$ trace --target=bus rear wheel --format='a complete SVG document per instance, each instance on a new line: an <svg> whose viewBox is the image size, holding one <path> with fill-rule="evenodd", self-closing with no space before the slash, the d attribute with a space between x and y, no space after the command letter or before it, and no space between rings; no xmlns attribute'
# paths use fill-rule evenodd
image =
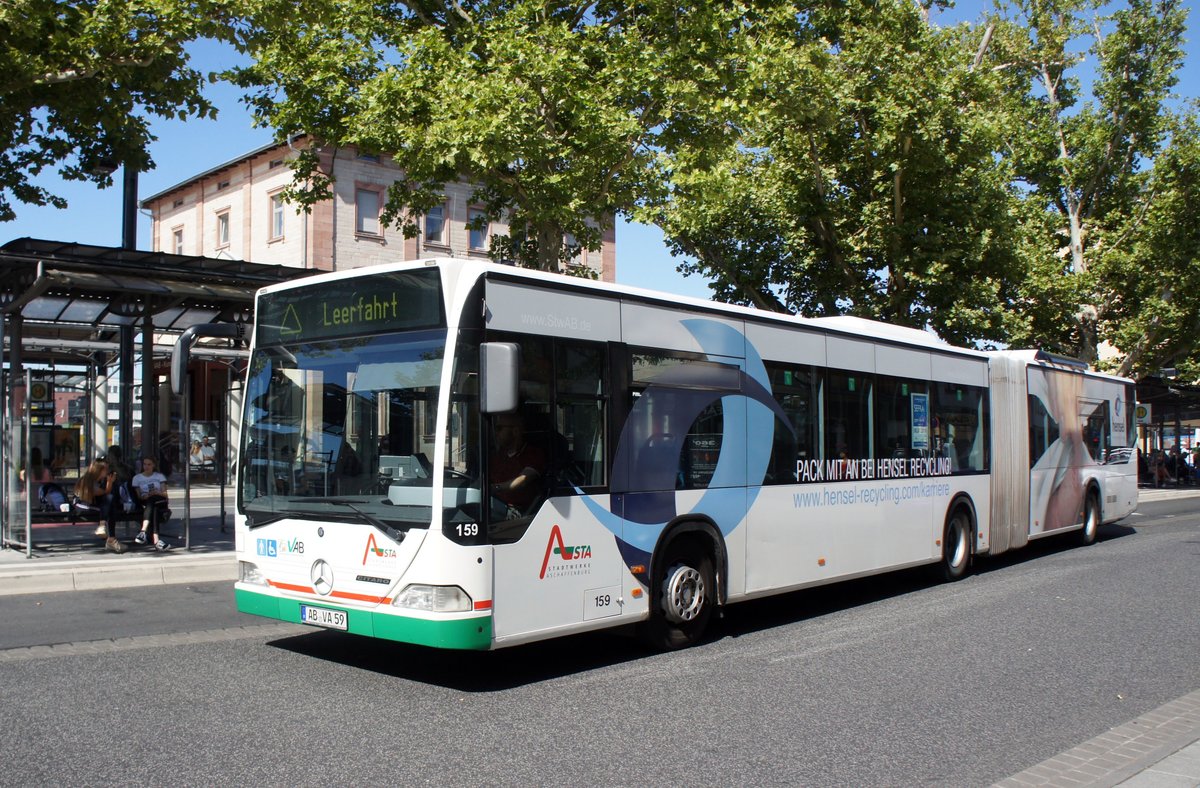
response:
<svg viewBox="0 0 1200 788"><path fill-rule="evenodd" d="M952 515L946 524L942 542L942 557L940 568L943 579L950 581L956 581L966 576L970 566L973 532L969 515L960 507Z"/></svg>
<svg viewBox="0 0 1200 788"><path fill-rule="evenodd" d="M673 650L693 645L701 638L711 617L715 598L715 587L713 562L710 556L690 542L670 545L663 557L662 570L652 591L650 618L643 625L640 633L643 640L654 649Z"/></svg>
<svg viewBox="0 0 1200 788"><path fill-rule="evenodd" d="M1078 541L1080 545L1085 546L1093 544L1096 540L1100 523L1100 510L1098 498L1094 491L1089 491L1085 500L1083 526L1078 535Z"/></svg>

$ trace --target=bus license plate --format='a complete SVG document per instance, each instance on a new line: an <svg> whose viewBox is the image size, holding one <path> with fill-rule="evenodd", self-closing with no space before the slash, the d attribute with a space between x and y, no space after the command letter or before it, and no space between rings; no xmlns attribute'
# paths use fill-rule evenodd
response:
<svg viewBox="0 0 1200 788"><path fill-rule="evenodd" d="M343 611L310 606L301 604L300 614L302 623L340 630L347 630L347 613Z"/></svg>

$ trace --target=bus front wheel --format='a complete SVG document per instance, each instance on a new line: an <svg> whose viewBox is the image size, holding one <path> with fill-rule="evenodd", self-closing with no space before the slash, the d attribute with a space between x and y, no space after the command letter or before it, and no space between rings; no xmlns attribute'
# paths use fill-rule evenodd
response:
<svg viewBox="0 0 1200 788"><path fill-rule="evenodd" d="M946 523L942 544L942 559L940 565L942 577L948 581L955 581L964 578L969 570L971 555L973 530L969 516L965 510L958 508Z"/></svg>
<svg viewBox="0 0 1200 788"><path fill-rule="evenodd" d="M715 587L713 563L710 556L690 542L671 544L664 556L652 598L650 617L641 630L642 639L653 648L671 650L690 646L700 639L711 616L715 598Z"/></svg>

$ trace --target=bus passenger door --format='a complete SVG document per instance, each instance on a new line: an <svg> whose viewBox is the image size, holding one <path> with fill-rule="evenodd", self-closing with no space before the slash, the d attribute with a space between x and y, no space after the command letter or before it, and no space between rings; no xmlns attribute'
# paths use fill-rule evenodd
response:
<svg viewBox="0 0 1200 788"><path fill-rule="evenodd" d="M600 522L595 510L607 512L607 496L564 496L550 499L542 506L520 538L510 543L497 544L494 549L494 633L497 641L528 640L581 628L599 620L617 616L623 611L622 562L614 534Z"/></svg>

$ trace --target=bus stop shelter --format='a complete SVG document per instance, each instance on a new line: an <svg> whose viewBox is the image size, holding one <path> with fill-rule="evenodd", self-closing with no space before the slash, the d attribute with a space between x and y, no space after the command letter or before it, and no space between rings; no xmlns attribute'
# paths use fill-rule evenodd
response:
<svg viewBox="0 0 1200 788"><path fill-rule="evenodd" d="M1156 450L1169 450L1177 445L1182 451L1194 448L1191 437L1200 425L1200 387L1161 377L1154 376L1140 379L1136 384L1138 405L1148 406L1146 414L1140 425L1142 448L1145 452Z"/></svg>
<svg viewBox="0 0 1200 788"><path fill-rule="evenodd" d="M254 293L261 287L312 274L310 269L25 238L0 246L0 386L3 392L3 423L0 427L0 535L3 547L32 549L32 517L40 505L34 483L22 483L23 471L40 459L63 488L72 487L90 460L120 442L127 460L139 456L176 459L186 472L188 434L183 434L194 404L187 388L180 403L165 382L172 347L185 330L204 323L253 323ZM192 349L193 369L222 369L226 387L219 397L219 424L226 426L237 417L237 390L246 354L244 340L202 340ZM226 428L217 434L221 468L229 468L231 435Z"/></svg>

